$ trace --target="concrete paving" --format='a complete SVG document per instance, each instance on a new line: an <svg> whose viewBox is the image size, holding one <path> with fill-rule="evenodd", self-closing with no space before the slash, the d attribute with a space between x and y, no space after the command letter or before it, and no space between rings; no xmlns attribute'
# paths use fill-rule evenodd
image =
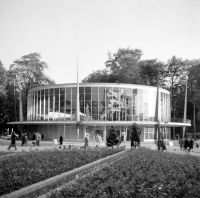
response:
<svg viewBox="0 0 200 198"><path fill-rule="evenodd" d="M11 147L10 151L17 152L33 150L39 150L50 149L59 148L59 145L54 144L54 142L52 141L41 141L40 146L32 146L32 141L29 141L27 145L28 146L21 146L21 141L16 141L16 144L17 150L15 151L14 147ZM188 154L188 153L180 149L179 145L177 140L173 140L170 142L173 142L173 146L171 146L167 145L167 152L170 152L180 154L184 154L188 155ZM8 140L0 139L0 151L8 151L7 149L10 144L10 140ZM84 146L84 141L80 142L74 142L64 141L63 145L64 144L67 148L70 145L74 145L74 146L79 148L83 146ZM152 142L141 142L141 146L152 149L153 150L157 150L157 149L156 145ZM195 147L193 152L192 150L189 154L189 155L199 156L200 158L200 149L197 149ZM125 141L127 142L122 142L120 146L126 146L126 149L130 149L130 141ZM89 146L91 147L95 147L94 143L93 142L89 142ZM102 147L104 147L103 145Z"/></svg>

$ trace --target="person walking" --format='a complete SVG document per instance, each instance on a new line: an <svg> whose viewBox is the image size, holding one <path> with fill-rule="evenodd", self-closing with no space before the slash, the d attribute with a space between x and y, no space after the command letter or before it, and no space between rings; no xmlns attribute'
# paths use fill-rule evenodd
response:
<svg viewBox="0 0 200 198"><path fill-rule="evenodd" d="M36 146L39 146L39 136L37 131L35 134L36 142Z"/></svg>
<svg viewBox="0 0 200 198"><path fill-rule="evenodd" d="M9 147L8 146L7 150L10 150L11 147L15 147L15 150L17 150L16 145L16 138L18 137L16 133L13 131L11 135L11 143Z"/></svg>
<svg viewBox="0 0 200 198"><path fill-rule="evenodd" d="M190 144L190 150L193 151L193 149L194 141L192 137L189 142Z"/></svg>
<svg viewBox="0 0 200 198"><path fill-rule="evenodd" d="M167 152L166 144L163 137L162 139L161 137L161 145L162 151L166 151Z"/></svg>
<svg viewBox="0 0 200 198"><path fill-rule="evenodd" d="M24 145L27 146L28 140L28 136L26 132L24 134L25 138L24 136L25 142L24 140Z"/></svg>
<svg viewBox="0 0 200 198"><path fill-rule="evenodd" d="M95 133L93 137L93 142L95 147L97 147L96 136L98 134Z"/></svg>
<svg viewBox="0 0 200 198"><path fill-rule="evenodd" d="M61 148L63 144L63 135L61 135L59 139L60 144L59 148Z"/></svg>
<svg viewBox="0 0 200 198"><path fill-rule="evenodd" d="M38 146L40 146L41 138L41 136L39 132L38 133Z"/></svg>
<svg viewBox="0 0 200 198"><path fill-rule="evenodd" d="M43 141L44 138L44 135L42 133L41 137Z"/></svg>
<svg viewBox="0 0 200 198"><path fill-rule="evenodd" d="M180 138L179 143L181 151L182 150L184 145L184 138Z"/></svg>
<svg viewBox="0 0 200 198"><path fill-rule="evenodd" d="M190 142L188 138L186 138L184 147L185 151L189 152L188 153L189 155L190 149Z"/></svg>
<svg viewBox="0 0 200 198"><path fill-rule="evenodd" d="M22 142L21 146L23 146L25 142L25 133L23 131L22 136L21 138Z"/></svg>
<svg viewBox="0 0 200 198"><path fill-rule="evenodd" d="M84 146L85 148L90 146L88 144L89 140L88 135L87 133L84 139L85 145Z"/></svg>

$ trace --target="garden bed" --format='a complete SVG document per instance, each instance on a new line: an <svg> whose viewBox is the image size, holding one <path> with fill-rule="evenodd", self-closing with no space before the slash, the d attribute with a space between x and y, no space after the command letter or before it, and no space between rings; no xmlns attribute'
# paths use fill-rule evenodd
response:
<svg viewBox="0 0 200 198"><path fill-rule="evenodd" d="M108 165L105 166L100 170L86 176L78 179L61 189L53 191L48 197L53 198L87 197L159 197L199 197L200 193L200 158L195 156L172 154L174 153L166 153L142 148L125 154L122 159L112 164L112 166Z"/></svg>
<svg viewBox="0 0 200 198"><path fill-rule="evenodd" d="M6 194L18 190L22 188L30 185L47 179L82 166L89 163L124 150L124 148L118 148L112 149L108 148L94 149L75 149L69 150L63 150L61 151L57 149L41 151L37 151L25 152L23 156L22 153L9 156L0 160L0 195Z"/></svg>

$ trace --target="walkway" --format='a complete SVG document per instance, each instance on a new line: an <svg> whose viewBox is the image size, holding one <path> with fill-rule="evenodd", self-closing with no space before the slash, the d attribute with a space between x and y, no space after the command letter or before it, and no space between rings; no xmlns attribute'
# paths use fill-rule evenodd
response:
<svg viewBox="0 0 200 198"><path fill-rule="evenodd" d="M32 141L29 141L27 146L21 146L21 141L17 141L16 146L17 144L17 151L14 152L16 152L34 150L40 150L58 148L59 146L60 145L55 145L53 141L41 141L40 146L33 146L31 145ZM171 146L167 145L167 152L170 152L180 154L185 154L187 153L181 150L180 149L180 148L177 140L173 140L173 146ZM7 149L10 144L10 140L6 140L0 139L0 151L8 151ZM153 150L157 150L157 149L156 145L152 142L141 142L141 146L149 148ZM69 145L73 145L76 147L82 147L84 144L84 142L70 142L64 141L64 144L67 148ZM190 152L190 155L199 156L200 156L200 147L197 151L197 149L194 149L194 152ZM127 149L130 149L130 142L126 141L128 142L124 142L119 146L126 146ZM94 146L93 142L89 142L89 146L91 147L95 147ZM14 151L14 148L11 148L12 151Z"/></svg>

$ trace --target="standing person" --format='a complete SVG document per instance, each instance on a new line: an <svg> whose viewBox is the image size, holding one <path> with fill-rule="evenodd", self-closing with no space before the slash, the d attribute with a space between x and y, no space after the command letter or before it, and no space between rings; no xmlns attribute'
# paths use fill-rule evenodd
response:
<svg viewBox="0 0 200 198"><path fill-rule="evenodd" d="M41 138L41 136L39 132L38 133L38 146L40 146Z"/></svg>
<svg viewBox="0 0 200 198"><path fill-rule="evenodd" d="M24 134L25 137L23 138L25 138L24 145L27 146L28 138L28 136L26 132Z"/></svg>
<svg viewBox="0 0 200 198"><path fill-rule="evenodd" d="M41 137L43 141L44 138L44 135L42 133Z"/></svg>
<svg viewBox="0 0 200 198"><path fill-rule="evenodd" d="M99 134L97 132L96 137L96 147L100 146L99 145Z"/></svg>
<svg viewBox="0 0 200 198"><path fill-rule="evenodd" d="M184 138L181 138L179 141L181 151L183 149L184 143Z"/></svg>
<svg viewBox="0 0 200 198"><path fill-rule="evenodd" d="M85 145L84 146L85 148L90 146L88 144L89 140L88 135L87 133L84 139Z"/></svg>
<svg viewBox="0 0 200 198"><path fill-rule="evenodd" d="M184 146L186 151L189 153L190 151L190 142L188 138L186 138L185 142L185 146Z"/></svg>
<svg viewBox="0 0 200 198"><path fill-rule="evenodd" d="M32 142L33 146L36 146L36 133L34 133L33 136L32 140L34 140Z"/></svg>
<svg viewBox="0 0 200 198"><path fill-rule="evenodd" d="M189 142L190 144L190 150L193 151L193 148L194 142L192 137Z"/></svg>
<svg viewBox="0 0 200 198"><path fill-rule="evenodd" d="M16 145L16 140L17 134L14 132L12 132L11 137L11 143L9 147L8 146L7 150L10 150L11 147L15 147L15 150L17 150Z"/></svg>
<svg viewBox="0 0 200 198"><path fill-rule="evenodd" d="M162 151L166 151L167 152L166 144L163 137L161 139L161 145Z"/></svg>
<svg viewBox="0 0 200 198"><path fill-rule="evenodd" d="M98 134L95 133L93 137L93 142L95 146L96 147L97 147L96 136Z"/></svg>
<svg viewBox="0 0 200 198"><path fill-rule="evenodd" d="M60 144L59 148L61 148L63 144L63 135L61 135L59 139Z"/></svg>
<svg viewBox="0 0 200 198"><path fill-rule="evenodd" d="M36 142L36 146L39 146L39 136L37 131L35 134Z"/></svg>
<svg viewBox="0 0 200 198"><path fill-rule="evenodd" d="M22 142L21 146L23 146L25 142L25 133L23 131L21 138Z"/></svg>

